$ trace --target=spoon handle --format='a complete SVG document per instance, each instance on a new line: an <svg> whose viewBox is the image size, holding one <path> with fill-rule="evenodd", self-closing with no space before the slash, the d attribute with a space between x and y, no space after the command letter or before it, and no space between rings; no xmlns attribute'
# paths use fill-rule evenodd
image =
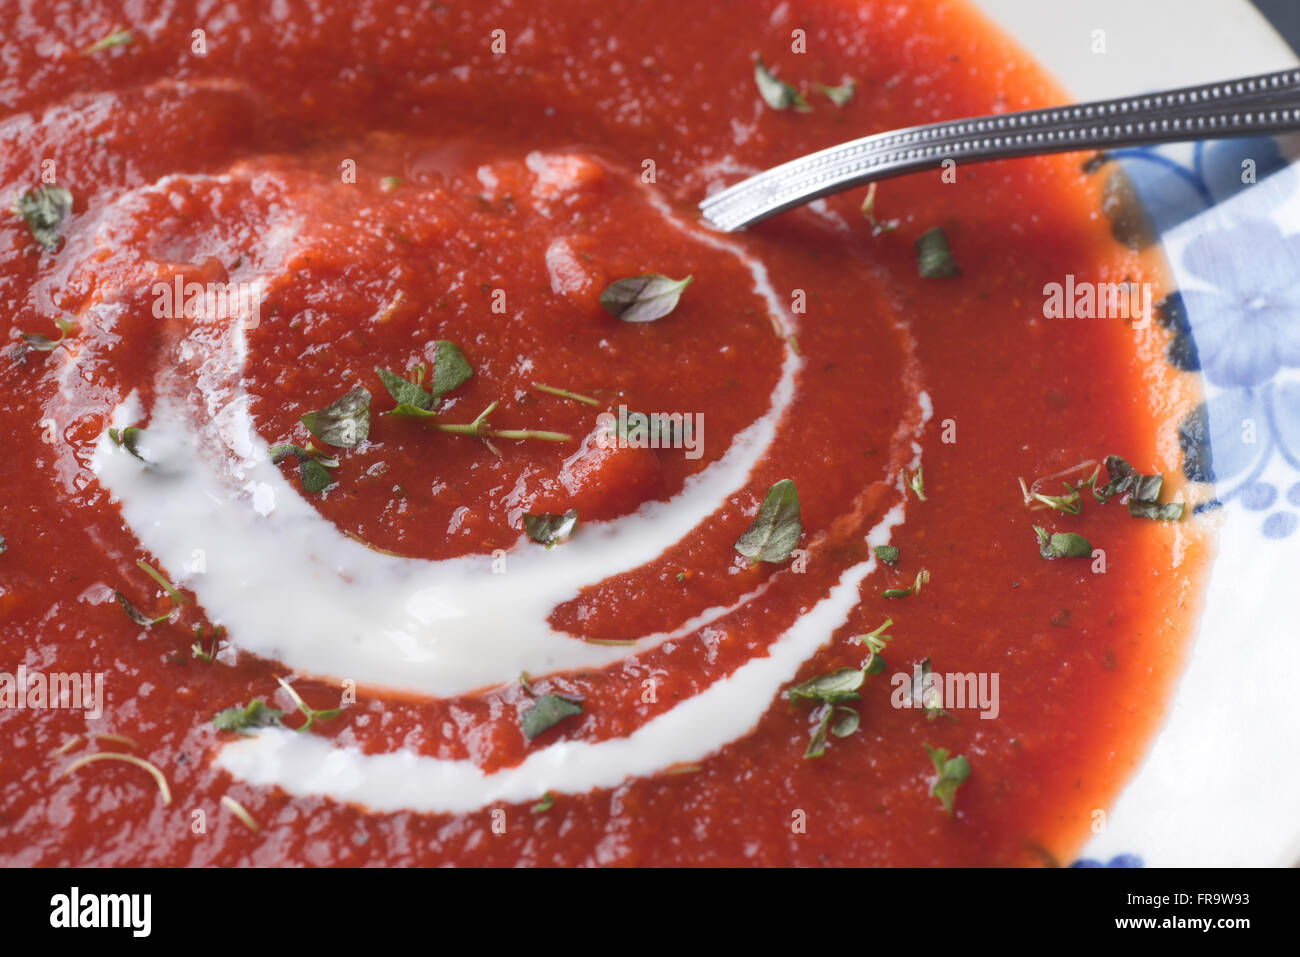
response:
<svg viewBox="0 0 1300 957"><path fill-rule="evenodd" d="M699 205L706 219L721 231L738 230L823 196L883 179L941 167L949 160L960 164L1072 151L1090 151L1175 141L1216 139L1280 133L1300 129L1300 68L1285 71L1103 101L951 121L885 132L831 147L766 170L713 195Z"/></svg>

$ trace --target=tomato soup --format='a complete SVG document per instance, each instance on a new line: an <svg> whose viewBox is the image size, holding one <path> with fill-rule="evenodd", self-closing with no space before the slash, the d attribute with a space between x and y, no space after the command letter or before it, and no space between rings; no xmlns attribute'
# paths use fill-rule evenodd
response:
<svg viewBox="0 0 1300 957"><path fill-rule="evenodd" d="M1146 309L1107 318L1049 318L1047 289L1067 282L1166 294L1158 254L1117 243L1101 207L1104 178L1075 154L942 171L829 198L733 236L712 230L695 210L700 199L763 168L851 138L916 123L1063 102L1052 81L962 2L851 1L350 3L318 11L242 1L180 5L147 22L111 2L9 12L10 57L0 77L0 171L18 206L0 225L0 403L6 423L0 525L1 860L8 864L311 865L1014 865L1068 862L1142 758L1167 704L1201 581L1207 546L1189 522L1169 521L1113 456L1150 475L1179 471L1169 423L1188 407L1194 385L1161 365L1164 334Z"/></svg>

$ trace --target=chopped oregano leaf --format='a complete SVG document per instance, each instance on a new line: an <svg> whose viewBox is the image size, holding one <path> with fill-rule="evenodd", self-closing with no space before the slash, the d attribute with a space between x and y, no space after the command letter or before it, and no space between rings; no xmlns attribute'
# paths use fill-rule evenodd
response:
<svg viewBox="0 0 1300 957"><path fill-rule="evenodd" d="M632 411L621 410L614 424L606 433L612 436L616 435L633 443L648 443L656 441L670 445L674 438L674 424L665 416ZM681 435L688 439L693 435L693 425L689 419L683 419L681 426Z"/></svg>
<svg viewBox="0 0 1300 957"><path fill-rule="evenodd" d="M74 323L62 316L54 320L60 331L59 337L53 340L42 334L32 333L23 333L21 337L25 345L31 350L45 352L51 351L64 341L68 334L74 327Z"/></svg>
<svg viewBox="0 0 1300 957"><path fill-rule="evenodd" d="M260 698L251 701L246 707L234 706L217 713L213 719L214 726L221 731L243 732L248 729L281 725L284 712L269 706Z"/></svg>
<svg viewBox="0 0 1300 957"><path fill-rule="evenodd" d="M760 561L772 563L784 562L795 548L802 533L800 506L795 483L789 479L782 479L770 487L749 529L735 542L735 550L753 563Z"/></svg>
<svg viewBox="0 0 1300 957"><path fill-rule="evenodd" d="M956 718L944 709L939 701L931 700L927 692L929 683L927 679L932 671L932 658L928 655L921 663L921 677L919 685L915 682L911 693L912 702L914 707L918 705L924 709L926 719L931 721L938 717L945 717L955 722Z"/></svg>
<svg viewBox="0 0 1300 957"><path fill-rule="evenodd" d="M968 760L960 754L952 758L944 747L936 749L924 744L936 771L936 776L932 783L931 794L939 798L948 814L952 815L954 810L955 796L958 787L968 779L971 771Z"/></svg>
<svg viewBox="0 0 1300 957"><path fill-rule="evenodd" d="M400 177L394 176L386 176L381 178L380 182L381 188L386 192L390 192L395 190L402 185L403 181Z"/></svg>
<svg viewBox="0 0 1300 957"><path fill-rule="evenodd" d="M129 426L119 430L110 426L108 432L109 438L113 443L141 461L146 461L138 449L139 438L143 434L143 430L135 426Z"/></svg>
<svg viewBox="0 0 1300 957"><path fill-rule="evenodd" d="M309 731L316 720L330 720L341 714L342 708L319 710L310 708L290 684L278 675L276 680L289 695L299 710L305 715L307 720L295 730L302 732Z"/></svg>
<svg viewBox="0 0 1300 957"><path fill-rule="evenodd" d="M549 548L568 540L576 529L578 517L577 509L572 509L563 514L547 513L525 513L523 517L524 530L530 539Z"/></svg>
<svg viewBox="0 0 1300 957"><path fill-rule="evenodd" d="M144 627L148 627L154 624L167 620L175 609L171 609L166 613L156 617L149 617L134 606L121 591L115 591L114 596L128 617L135 623Z"/></svg>
<svg viewBox="0 0 1300 957"><path fill-rule="evenodd" d="M1080 514L1082 510L1081 498L1079 489L1063 482L1065 494L1060 496L1048 496L1038 492L1033 487L1027 486L1022 477L1019 481L1024 502L1031 510L1038 510L1044 508L1050 508L1068 514Z"/></svg>
<svg viewBox="0 0 1300 957"><path fill-rule="evenodd" d="M871 225L873 229L873 234L878 234L895 230L900 222L896 219L885 222L878 220L875 214L875 204L878 187L878 183L872 182L869 187L861 207L861 212Z"/></svg>
<svg viewBox="0 0 1300 957"><path fill-rule="evenodd" d="M554 805L554 797L552 793L547 791L537 803L532 806L533 813L543 813L549 811Z"/></svg>
<svg viewBox="0 0 1300 957"><path fill-rule="evenodd" d="M455 389L473 376L473 369L455 344L446 340L437 340L433 373L431 383L431 389L435 399L440 399L442 395Z"/></svg>
<svg viewBox="0 0 1300 957"><path fill-rule="evenodd" d="M484 442L495 454L500 455L499 451L488 441L492 438L519 440L533 439L556 442L572 442L572 436L564 433L534 430L509 430L492 428L488 418L500 403L498 399L492 403L470 423L458 424L434 423L433 428L439 431L478 438Z"/></svg>
<svg viewBox="0 0 1300 957"><path fill-rule="evenodd" d="M806 700L829 704L836 704L859 699L858 689L862 686L866 676L862 669L842 668L832 672L818 676L789 689L788 694L791 701Z"/></svg>
<svg viewBox="0 0 1300 957"><path fill-rule="evenodd" d="M841 718L830 729L832 734L841 738L847 737L856 731L860 725L860 716L856 710L847 707L834 709L833 713L843 714Z"/></svg>
<svg viewBox="0 0 1300 957"><path fill-rule="evenodd" d="M131 30L115 29L104 37L81 51L83 56L95 54L114 47L131 44L134 38Z"/></svg>
<svg viewBox="0 0 1300 957"><path fill-rule="evenodd" d="M181 593L159 572L142 559L138 559L136 563L139 568L145 572L158 583L176 604L190 604L189 600Z"/></svg>
<svg viewBox="0 0 1300 957"><path fill-rule="evenodd" d="M523 712L521 722L523 732L530 741L568 717L582 714L582 705L578 702L555 694L545 694L538 697L530 708Z"/></svg>
<svg viewBox="0 0 1300 957"><path fill-rule="evenodd" d="M883 632L893 624L892 619L887 619L883 624L871 632L856 636L852 639L865 645L869 651L869 656L863 668L864 673L868 675L883 673L887 667L882 654L888 642L892 641L892 636Z"/></svg>
<svg viewBox="0 0 1300 957"><path fill-rule="evenodd" d="M818 714L819 720L811 734L809 742L804 755L805 759L822 757L825 753L828 733L834 709L832 705L823 705Z"/></svg>
<svg viewBox="0 0 1300 957"><path fill-rule="evenodd" d="M1115 497L1127 498L1130 514L1135 517L1178 522L1184 515L1184 505L1180 503L1159 504L1158 500L1163 489L1163 474L1143 475L1124 459L1117 456L1108 456L1105 461L1108 478L1107 484L1099 491L1094 488L1094 494L1103 502Z"/></svg>
<svg viewBox="0 0 1300 957"><path fill-rule="evenodd" d="M192 655L201 660L210 663L216 659L218 647L225 629L221 626L216 626L213 630L209 647L205 648L203 644L204 632L203 626L196 624L194 628L195 640L191 646Z"/></svg>
<svg viewBox="0 0 1300 957"><path fill-rule="evenodd" d="M1185 507L1183 503L1171 503L1159 504L1152 502L1141 502L1131 498L1128 505L1131 516L1163 521L1178 521L1182 519Z"/></svg>
<svg viewBox="0 0 1300 957"><path fill-rule="evenodd" d="M923 464L919 464L914 475L909 476L905 468L903 471L903 476L906 486L911 489L920 501L927 501L924 488L923 469Z"/></svg>
<svg viewBox="0 0 1300 957"><path fill-rule="evenodd" d="M271 462L277 464L292 454L299 462L299 477L305 491L316 493L324 492L334 481L328 469L338 467L338 460L323 457L318 454L293 444L281 444L272 447L269 451Z"/></svg>
<svg viewBox="0 0 1300 957"><path fill-rule="evenodd" d="M668 315L676 308L683 292L693 281L693 274L682 280L675 280L657 273L652 273L618 280L612 283L601 293L600 304L613 316L627 322L650 322Z"/></svg>
<svg viewBox="0 0 1300 957"><path fill-rule="evenodd" d="M367 438L369 433L371 393L363 386L358 386L322 410L305 413L299 418L304 426L317 438L330 445L340 447L355 447Z"/></svg>
<svg viewBox="0 0 1300 957"><path fill-rule="evenodd" d="M532 386L542 392L552 395L580 402L595 407L599 407L601 403L597 399L568 390L554 387L533 381Z"/></svg>
<svg viewBox="0 0 1300 957"><path fill-rule="evenodd" d="M57 250L60 240L59 228L72 208L73 198L68 189L55 185L43 185L22 195L17 204L17 211L25 221L34 239L47 251Z"/></svg>
<svg viewBox="0 0 1300 957"><path fill-rule="evenodd" d="M816 84L817 89L831 100L837 108L845 106L853 97L856 89L856 84L854 80L848 78L844 83L838 86L832 86L821 84Z"/></svg>
<svg viewBox="0 0 1300 957"><path fill-rule="evenodd" d="M435 397L419 385L380 367L375 367L375 371L383 383L390 396L398 403L397 407L385 414L400 416L419 416L432 415L437 402Z"/></svg>
<svg viewBox="0 0 1300 957"><path fill-rule="evenodd" d="M1143 475L1137 476L1133 483L1130 497L1130 501L1136 500L1140 502L1157 502L1163 488L1163 473L1149 476Z"/></svg>
<svg viewBox="0 0 1300 957"><path fill-rule="evenodd" d="M953 278L961 275L961 270L956 264L945 231L940 227L936 227L923 234L915 243L919 275L923 278Z"/></svg>
<svg viewBox="0 0 1300 957"><path fill-rule="evenodd" d="M313 458L308 458L300 462L299 469L300 480L305 491L312 493L321 493L333 483L333 479L330 473L320 460Z"/></svg>
<svg viewBox="0 0 1300 957"><path fill-rule="evenodd" d="M145 627L168 620L181 604L191 603L165 577L142 559L138 559L136 563L139 568L147 573L162 587L172 600L174 606L164 614L154 617L150 617L142 612L119 591L114 592L115 597L122 609L133 622Z"/></svg>
<svg viewBox="0 0 1300 957"><path fill-rule="evenodd" d="M792 108L800 112L808 112L812 109L797 89L777 78L765 65L760 54L756 54L754 77L759 93L770 108L777 110L784 110Z"/></svg>
<svg viewBox="0 0 1300 957"><path fill-rule="evenodd" d="M812 732L804 757L815 758L824 756L828 732L838 737L847 737L858 728L860 721L858 713L844 702L860 700L857 691L863 683L867 673L865 669L842 668L832 672L818 676L791 688L787 692L790 702L809 701L819 703L821 710L814 714L818 721ZM833 721L836 714L842 715L838 721Z"/></svg>
<svg viewBox="0 0 1300 957"><path fill-rule="evenodd" d="M889 599L898 599L905 598L911 595L920 593L924 585L929 583L930 579L930 574L927 569L923 568L918 572L914 581L913 585L906 589L899 589L895 588L887 589L882 592L883 597Z"/></svg>
<svg viewBox="0 0 1300 957"><path fill-rule="evenodd" d="M1041 558L1048 560L1053 560L1066 557L1077 558L1091 558L1093 548L1087 539L1075 533L1049 533L1039 526L1032 526L1038 540Z"/></svg>
<svg viewBox="0 0 1300 957"><path fill-rule="evenodd" d="M898 547L885 545L883 546L876 546L872 549L875 555L880 561L892 566L897 564L899 559L900 551Z"/></svg>
<svg viewBox="0 0 1300 957"><path fill-rule="evenodd" d="M1095 493L1104 501L1128 493L1139 474L1135 468L1123 458L1116 456L1108 456L1104 463L1107 470L1108 483Z"/></svg>

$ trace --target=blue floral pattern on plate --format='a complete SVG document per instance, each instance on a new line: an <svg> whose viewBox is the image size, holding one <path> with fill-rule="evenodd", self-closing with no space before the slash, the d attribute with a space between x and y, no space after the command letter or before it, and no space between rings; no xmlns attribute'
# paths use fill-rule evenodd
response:
<svg viewBox="0 0 1300 957"><path fill-rule="evenodd" d="M1247 138L1190 146L1190 161L1180 162L1169 147L1119 151L1113 156L1121 161L1154 227L1162 236L1202 219L1205 227L1170 257L1184 287L1161 303L1160 320L1173 334L1167 357L1176 368L1203 373L1207 400L1184 419L1178 431L1186 476L1193 481L1216 483L1216 498L1199 509L1215 509L1234 499L1247 511L1261 514L1259 529L1264 540L1285 539L1300 529L1300 282L1300 234L1286 235L1269 213L1295 192L1296 178L1273 138ZM1202 214L1256 187L1268 191L1268 203L1253 203L1249 213L1227 221Z"/></svg>

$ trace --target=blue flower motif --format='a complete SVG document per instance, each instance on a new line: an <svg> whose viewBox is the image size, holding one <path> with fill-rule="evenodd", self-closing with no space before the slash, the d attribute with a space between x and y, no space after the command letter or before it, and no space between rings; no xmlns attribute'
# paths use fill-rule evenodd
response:
<svg viewBox="0 0 1300 957"><path fill-rule="evenodd" d="M1172 333L1167 359L1179 370L1202 372L1211 396L1179 424L1185 475L1193 481L1217 483L1217 500L1197 508L1200 512L1236 498L1246 511L1261 515L1260 532L1265 539L1282 540L1300 531L1300 483L1287 478L1280 486L1263 480L1264 472L1279 458L1292 470L1300 472L1300 384L1281 374L1300 365L1300 234L1284 235L1282 226L1270 216L1295 191L1300 179L1270 137L1197 144L1190 152L1191 163L1180 162L1166 149L1125 150L1117 152L1158 233L1168 232L1211 208L1259 185L1258 199L1245 197L1231 219L1207 217L1177 260L1186 286L1160 304L1159 319Z"/></svg>
<svg viewBox="0 0 1300 957"><path fill-rule="evenodd" d="M1271 380L1283 367L1300 367L1300 285L1294 281L1300 270L1300 235L1283 237L1276 224L1266 220L1246 220L1228 230L1203 234L1190 242L1181 261L1188 272L1214 286L1211 291L1183 290L1181 297L1201 369L1208 380L1226 388L1259 386Z"/></svg>

